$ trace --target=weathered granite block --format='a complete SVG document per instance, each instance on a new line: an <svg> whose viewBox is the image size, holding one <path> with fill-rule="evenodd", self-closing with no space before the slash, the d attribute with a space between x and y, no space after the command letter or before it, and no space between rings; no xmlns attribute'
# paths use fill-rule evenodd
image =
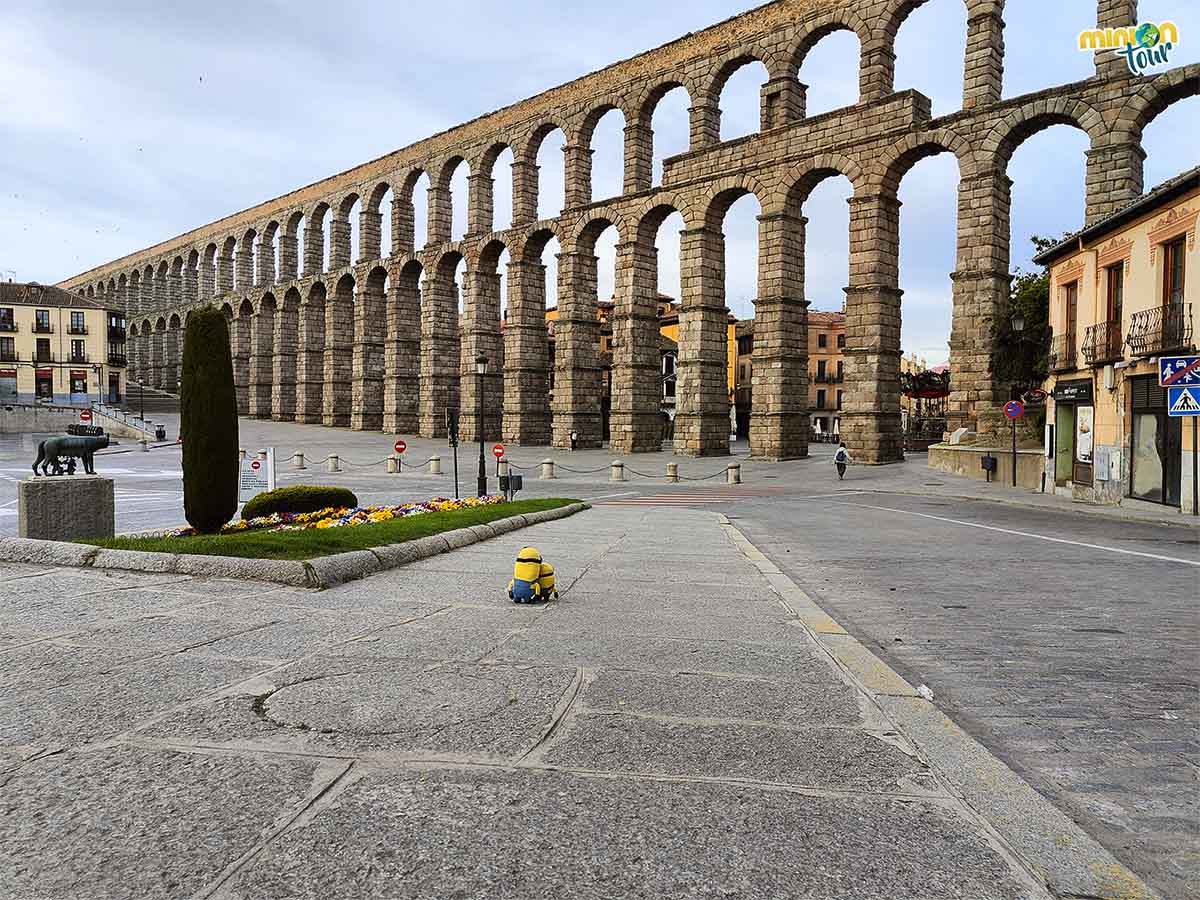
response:
<svg viewBox="0 0 1200 900"><path fill-rule="evenodd" d="M80 538L98 538L113 537L115 528L114 483L112 479L93 475L31 477L18 484L18 533L20 537L64 541Z"/></svg>

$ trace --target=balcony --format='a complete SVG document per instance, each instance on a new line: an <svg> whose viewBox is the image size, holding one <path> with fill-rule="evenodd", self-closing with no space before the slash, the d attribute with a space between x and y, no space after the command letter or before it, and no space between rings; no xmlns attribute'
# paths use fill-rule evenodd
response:
<svg viewBox="0 0 1200 900"><path fill-rule="evenodd" d="M1135 313L1132 317L1126 342L1134 356L1146 357L1176 351L1184 351L1192 348L1192 304L1180 304L1150 309Z"/></svg>
<svg viewBox="0 0 1200 900"><path fill-rule="evenodd" d="M1053 336L1048 359L1049 370L1053 372L1064 372L1076 369L1077 352L1076 347L1076 336L1074 331L1066 334Z"/></svg>
<svg viewBox="0 0 1200 900"><path fill-rule="evenodd" d="M86 352L71 352L68 357L68 362L78 364L86 364L89 360Z"/></svg>
<svg viewBox="0 0 1200 900"><path fill-rule="evenodd" d="M50 323L35 322L32 329L34 333L41 334L49 334L53 333L53 328Z"/></svg>
<svg viewBox="0 0 1200 900"><path fill-rule="evenodd" d="M34 353L33 361L37 363L49 363L54 362L54 355L51 351L45 350L39 350Z"/></svg>
<svg viewBox="0 0 1200 900"><path fill-rule="evenodd" d="M18 325L13 321L0 321L0 332L14 333L18 331Z"/></svg>
<svg viewBox="0 0 1200 900"><path fill-rule="evenodd" d="M88 335L88 330L85 325L71 325L68 330L68 335Z"/></svg>
<svg viewBox="0 0 1200 900"><path fill-rule="evenodd" d="M819 373L813 376L813 383L824 384L837 384L844 382L844 375L840 373L829 373L821 374Z"/></svg>
<svg viewBox="0 0 1200 900"><path fill-rule="evenodd" d="M1081 352L1088 366L1097 366L1123 359L1123 341L1120 321L1097 323L1088 327L1085 333Z"/></svg>
<svg viewBox="0 0 1200 900"><path fill-rule="evenodd" d="M110 353L108 357L108 363L110 366L121 367L127 367L127 357L123 354L116 354Z"/></svg>
<svg viewBox="0 0 1200 900"><path fill-rule="evenodd" d="M127 339L126 334L126 330L124 327L112 326L108 326L108 341L114 343L124 343Z"/></svg>
<svg viewBox="0 0 1200 900"><path fill-rule="evenodd" d="M19 354L14 350L0 350L0 362L17 362L20 358Z"/></svg>

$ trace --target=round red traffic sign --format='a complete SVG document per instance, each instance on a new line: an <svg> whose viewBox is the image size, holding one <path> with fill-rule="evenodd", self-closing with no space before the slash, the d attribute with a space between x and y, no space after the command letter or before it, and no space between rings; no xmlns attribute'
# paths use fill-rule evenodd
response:
<svg viewBox="0 0 1200 900"><path fill-rule="evenodd" d="M86 423L91 421L93 416L90 410L85 409L81 411L79 415L80 421Z"/></svg>
<svg viewBox="0 0 1200 900"><path fill-rule="evenodd" d="M261 461L257 460L253 460L250 464L251 469L257 471L261 466Z"/></svg>
<svg viewBox="0 0 1200 900"><path fill-rule="evenodd" d="M502 444L496 443L492 449L493 455L498 459L502 458L505 453L505 449Z"/></svg>
<svg viewBox="0 0 1200 900"><path fill-rule="evenodd" d="M1007 417L1014 420L1019 418L1023 415L1025 410L1023 404L1015 400L1007 402L1004 408L1004 412Z"/></svg>
<svg viewBox="0 0 1200 900"><path fill-rule="evenodd" d="M406 450L406 442L402 440L397 440L394 445L394 450L396 454L402 455Z"/></svg>

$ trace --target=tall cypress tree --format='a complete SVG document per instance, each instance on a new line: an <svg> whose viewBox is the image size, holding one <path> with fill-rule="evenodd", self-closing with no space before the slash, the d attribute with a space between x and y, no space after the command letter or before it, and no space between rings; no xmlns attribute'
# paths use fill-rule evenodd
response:
<svg viewBox="0 0 1200 900"><path fill-rule="evenodd" d="M216 533L235 515L238 501L238 422L229 330L225 317L219 309L209 306L191 312L188 316L181 370L181 426L185 516L189 524L199 533Z"/></svg>

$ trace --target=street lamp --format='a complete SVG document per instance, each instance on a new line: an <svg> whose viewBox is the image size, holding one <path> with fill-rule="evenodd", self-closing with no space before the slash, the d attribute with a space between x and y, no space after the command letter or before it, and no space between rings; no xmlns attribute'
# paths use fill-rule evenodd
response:
<svg viewBox="0 0 1200 900"><path fill-rule="evenodd" d="M1013 314L1011 318L1011 326L1014 333L1019 334L1024 330L1025 320L1022 312L1018 308Z"/></svg>
<svg viewBox="0 0 1200 900"><path fill-rule="evenodd" d="M140 413L139 417L142 422L145 423L144 406L144 386L142 380L136 381L139 388L139 399Z"/></svg>
<svg viewBox="0 0 1200 900"><path fill-rule="evenodd" d="M483 415L483 378L487 368L487 357L480 353L475 359L477 406L477 427L479 443L479 459L477 493L480 498L487 495L487 482L484 445L485 433Z"/></svg>

